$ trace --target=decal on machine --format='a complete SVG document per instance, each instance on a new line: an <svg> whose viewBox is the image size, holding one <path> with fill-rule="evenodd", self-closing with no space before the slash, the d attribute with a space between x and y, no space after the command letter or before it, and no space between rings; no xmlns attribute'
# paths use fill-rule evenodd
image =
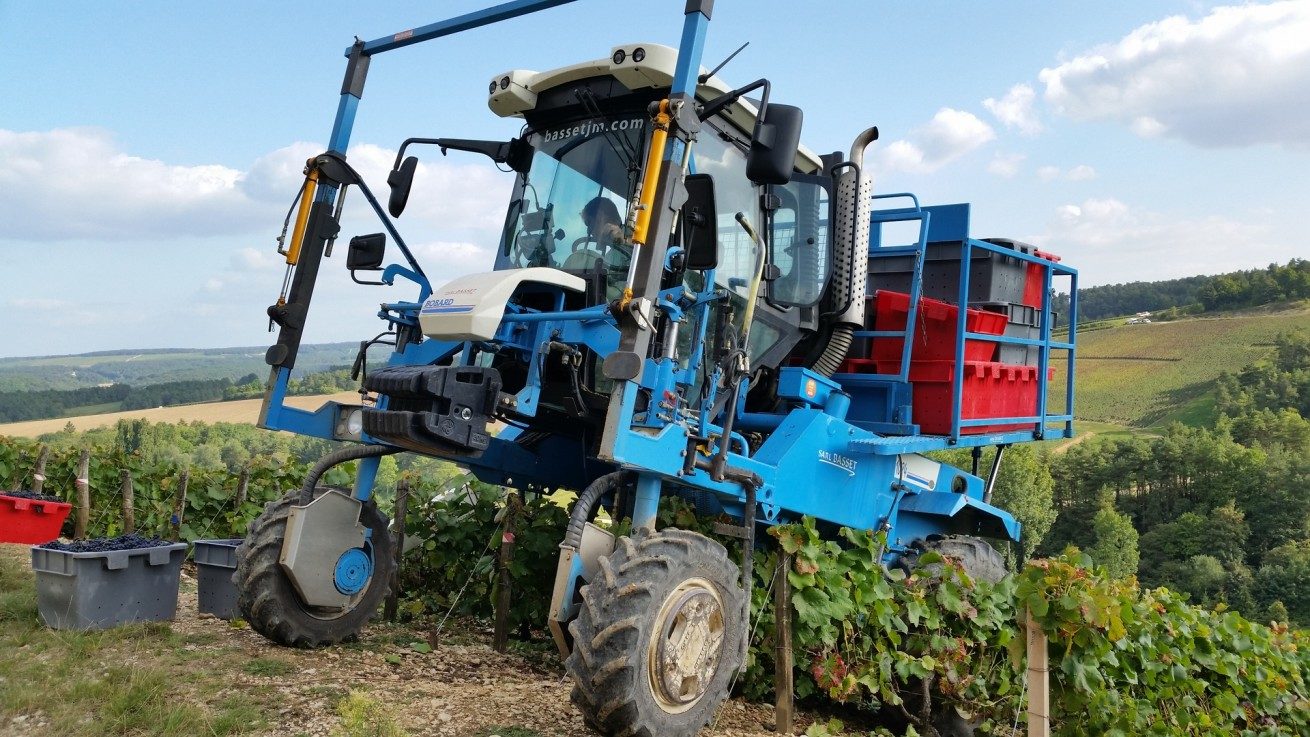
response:
<svg viewBox="0 0 1310 737"><path fill-rule="evenodd" d="M464 305L455 304L455 299L446 297L432 297L425 301L421 309L421 314L445 314L469 312L475 307L472 304Z"/></svg>
<svg viewBox="0 0 1310 737"><path fill-rule="evenodd" d="M898 475L901 480L913 483L930 491L935 490L940 474L940 464L916 454L903 454L898 457Z"/></svg>
<svg viewBox="0 0 1310 737"><path fill-rule="evenodd" d="M820 462L836 467L844 471L850 476L854 476L857 463L854 459L822 449L818 451L818 458Z"/></svg>

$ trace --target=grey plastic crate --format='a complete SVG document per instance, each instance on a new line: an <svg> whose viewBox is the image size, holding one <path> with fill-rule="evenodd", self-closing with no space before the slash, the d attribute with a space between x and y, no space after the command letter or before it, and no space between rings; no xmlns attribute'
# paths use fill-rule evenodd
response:
<svg viewBox="0 0 1310 737"><path fill-rule="evenodd" d="M45 623L54 629L101 629L136 622L172 620L176 612L181 566L186 554L186 543L177 543L130 550L76 553L32 547L32 565L35 572L39 614Z"/></svg>
<svg viewBox="0 0 1310 737"><path fill-rule="evenodd" d="M243 539L194 540L194 559L197 566L198 592L198 608L201 613L207 613L223 619L234 619L237 615L237 588L232 579L236 566L236 549Z"/></svg>
<svg viewBox="0 0 1310 737"><path fill-rule="evenodd" d="M1017 258L977 248L971 252L969 302L1022 302L1027 276L1026 263ZM954 303L958 301L960 284L960 253L962 244L958 242L927 243L922 284L922 296ZM878 290L885 290L909 293L913 274L914 256L902 256L870 257L868 272L868 294Z"/></svg>

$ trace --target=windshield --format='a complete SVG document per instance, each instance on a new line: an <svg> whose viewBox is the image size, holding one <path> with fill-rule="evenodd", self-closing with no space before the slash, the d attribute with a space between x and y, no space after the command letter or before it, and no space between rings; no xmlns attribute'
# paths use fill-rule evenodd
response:
<svg viewBox="0 0 1310 737"><path fill-rule="evenodd" d="M623 224L637 184L644 143L645 119L635 114L625 117L587 119L539 131L530 137L535 150L531 168L522 181L515 200L511 201L500 246L497 268L545 266L574 271L592 271L599 262L608 273L611 285L623 283L631 256Z"/></svg>

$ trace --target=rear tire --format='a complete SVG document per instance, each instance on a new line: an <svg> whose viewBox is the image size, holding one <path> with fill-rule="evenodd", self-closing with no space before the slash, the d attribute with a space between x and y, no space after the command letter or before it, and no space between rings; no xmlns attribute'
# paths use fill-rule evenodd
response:
<svg viewBox="0 0 1310 737"><path fill-rule="evenodd" d="M908 574L918 568L918 560L925 552L933 551L958 562L971 579L994 583L1002 579L1007 573L1004 560L1000 553L983 539L969 536L941 536L933 535L924 540L916 541L913 546L915 551L902 557L901 566ZM935 575L940 571L940 564L932 564L926 568Z"/></svg>
<svg viewBox="0 0 1310 737"><path fill-rule="evenodd" d="M326 611L307 607L279 563L290 508L299 504L300 491L296 490L265 506L264 512L251 523L246 537L236 551L237 567L232 577L238 591L237 605L241 615L255 631L278 645L306 648L321 647L338 643L357 634L373 615L387 593L394 563L392 543L386 520L370 500L361 509L360 522L373 532L370 537L373 561L373 573L365 588L349 608L343 611Z"/></svg>
<svg viewBox="0 0 1310 737"><path fill-rule="evenodd" d="M908 574L918 568L918 560L925 553L931 551L958 562L970 579L994 583L1006 576L1004 557L983 539L969 536L934 536L914 543L916 551L903 557L900 564ZM981 721L972 721L961 716L951 704L945 702L940 693L933 693L932 724L941 737L975 737L977 727L981 725ZM930 564L924 568L932 576L940 575L942 564Z"/></svg>
<svg viewBox="0 0 1310 737"><path fill-rule="evenodd" d="M733 678L746 656L746 602L738 567L729 560L724 546L698 534L674 528L653 532L640 530L631 538L620 538L613 553L600 559L601 575L581 588L582 604L579 615L569 626L575 645L565 664L574 682L572 698L588 725L603 734L630 737L692 737L708 724L727 695Z"/></svg>

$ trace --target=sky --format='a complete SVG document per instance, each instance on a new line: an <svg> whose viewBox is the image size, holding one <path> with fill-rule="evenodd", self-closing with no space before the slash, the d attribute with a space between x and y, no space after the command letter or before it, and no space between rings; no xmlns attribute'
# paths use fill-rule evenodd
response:
<svg viewBox="0 0 1310 737"><path fill-rule="evenodd" d="M925 204L971 202L974 237L1013 237L1033 243L1079 269L1082 286L1218 273L1310 256L1304 233L1310 188L1310 0L1231 5L1175 0L1099 3L717 0L706 39L705 65L715 65L743 43L751 44L719 74L732 85L769 77L774 99L805 110L803 142L816 152L845 151L862 128L877 124L882 134L866 155L877 192L914 192ZM0 1L0 356L48 355L132 348L256 346L271 343L264 309L277 298L285 267L274 244L308 158L325 148L345 66L343 52L355 36L370 40L484 7L473 0L441 2L33 2ZM348 157L380 193L398 142L409 136L508 139L520 127L486 108L486 81L510 69L544 70L606 56L615 44L637 41L678 45L684 1L581 0L534 15L380 55L372 63ZM512 180L481 156L428 149L399 228L435 282L489 268ZM348 198L338 256L325 262L304 340L318 342L366 339L384 328L375 316L378 303L414 299L414 288L351 285L342 253L349 236L381 230L356 192Z"/></svg>

